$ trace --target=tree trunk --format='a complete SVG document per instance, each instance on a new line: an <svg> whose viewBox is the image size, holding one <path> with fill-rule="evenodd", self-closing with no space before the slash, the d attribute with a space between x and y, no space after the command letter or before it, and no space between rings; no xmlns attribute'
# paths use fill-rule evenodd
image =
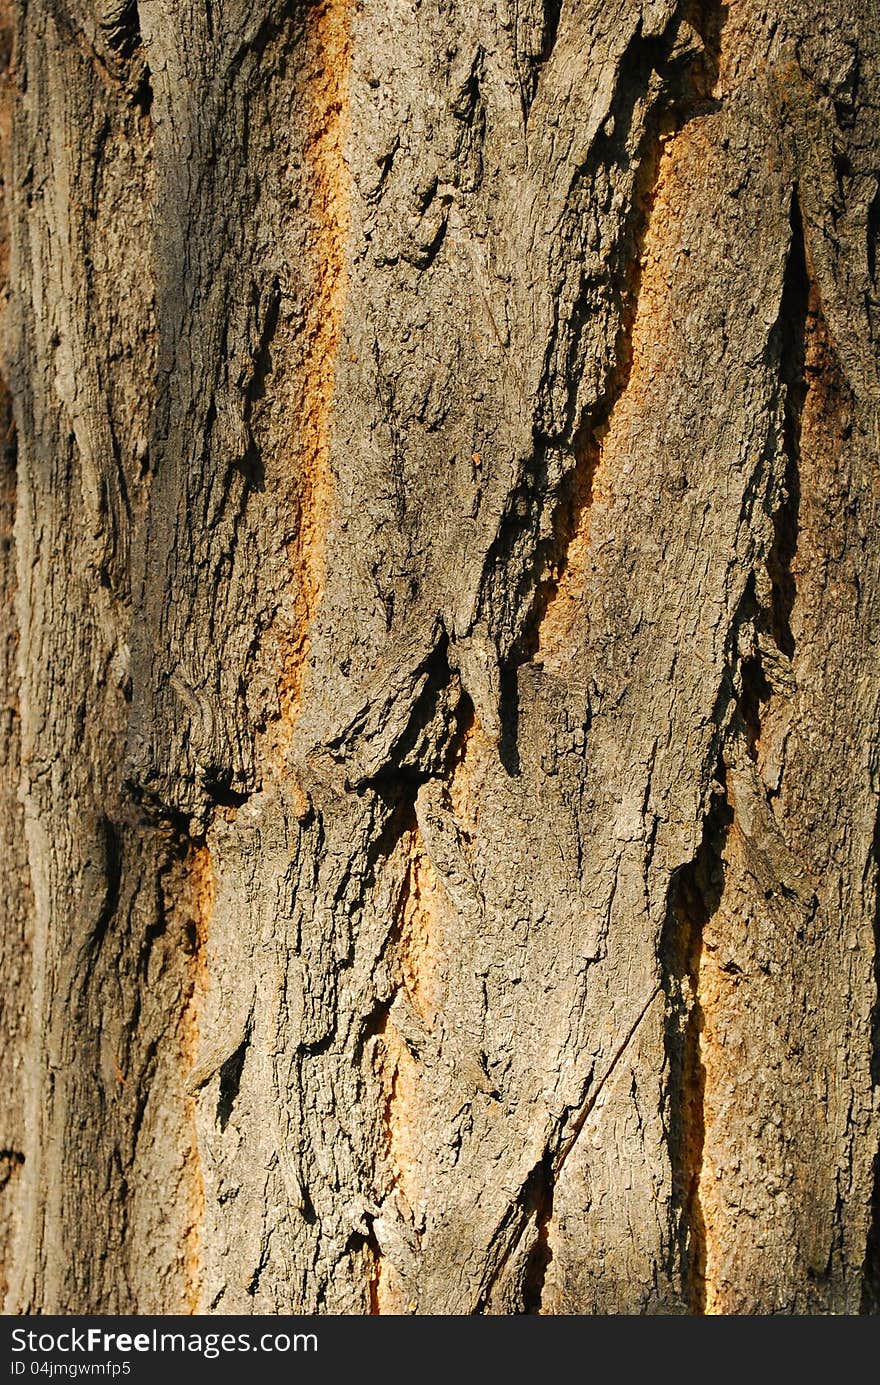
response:
<svg viewBox="0 0 880 1385"><path fill-rule="evenodd" d="M880 28L875 7L841 0L497 0L21 0L4 25L8 281L0 500L2 1034L7 1078L0 1133L0 1229L6 1312L855 1313L880 1309L880 1011L877 999L880 746L880 524L877 240L880 233Z"/></svg>

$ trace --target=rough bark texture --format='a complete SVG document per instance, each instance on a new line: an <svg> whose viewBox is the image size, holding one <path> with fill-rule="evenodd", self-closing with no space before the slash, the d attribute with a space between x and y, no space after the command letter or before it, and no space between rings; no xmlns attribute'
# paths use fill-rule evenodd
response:
<svg viewBox="0 0 880 1385"><path fill-rule="evenodd" d="M857 1313L880 1309L878 936L880 536L877 246L880 229L880 28L876 6L843 0L458 0L20 0L6 25L3 95L9 260L4 372L16 423L0 418L2 1037L7 1078L0 1133L0 1229L6 1311L521 1313Z"/></svg>

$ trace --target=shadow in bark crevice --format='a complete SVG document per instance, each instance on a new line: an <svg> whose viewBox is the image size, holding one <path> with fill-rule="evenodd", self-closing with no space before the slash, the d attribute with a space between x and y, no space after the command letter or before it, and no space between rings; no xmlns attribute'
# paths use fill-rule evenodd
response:
<svg viewBox="0 0 880 1385"><path fill-rule="evenodd" d="M792 194L790 211L791 239L778 320L773 335L773 345L778 356L781 385L784 391L783 445L785 456L785 469L782 501L773 515L774 538L767 560L767 569L771 582L770 632L779 650L791 660L796 649L791 627L791 617L797 593L792 567L798 546L800 501L800 453L804 406L807 394L806 363L806 338L811 286L806 257L802 217L796 187Z"/></svg>
<svg viewBox="0 0 880 1385"><path fill-rule="evenodd" d="M535 1239L526 1259L522 1280L522 1305L524 1314L540 1314L542 1310L543 1296L547 1273L553 1254L549 1241L549 1231L553 1213L555 1184L555 1178L552 1160L548 1154L535 1168L525 1190L525 1208L533 1214L535 1222Z"/></svg>
<svg viewBox="0 0 880 1385"><path fill-rule="evenodd" d="M700 1000L700 972L703 961L705 928L720 906L725 884L724 849L734 814L727 798L725 768L720 764L717 776L722 791L714 795L704 822L701 842L692 861L674 872L667 895L667 916L660 944L667 1007L665 1029L667 1067L666 1126L672 1173L672 1202L673 1236L671 1276L681 1282L685 1309L697 1315L706 1312L706 1226L699 1193L705 1145L705 1092L706 1074L700 1051L706 1018Z"/></svg>
<svg viewBox="0 0 880 1385"><path fill-rule="evenodd" d="M224 1062L219 1070L219 1080L216 1119L221 1131L225 1131L229 1123L240 1089L240 1085L251 1037L249 1028L239 1046Z"/></svg>

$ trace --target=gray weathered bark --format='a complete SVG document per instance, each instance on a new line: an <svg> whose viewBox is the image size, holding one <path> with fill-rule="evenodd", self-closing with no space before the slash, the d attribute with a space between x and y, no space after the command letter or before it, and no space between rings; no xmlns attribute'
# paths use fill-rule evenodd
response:
<svg viewBox="0 0 880 1385"><path fill-rule="evenodd" d="M4 681L0 788L4 862L0 1024L8 1074L0 1134L0 1214L6 1311L450 1312L876 1312L880 1304L878 941L880 540L877 240L880 233L880 31L876 7L837 0L517 0L361 0L21 0L5 27L6 212L9 247L4 373L15 429L2 422L0 666Z"/></svg>

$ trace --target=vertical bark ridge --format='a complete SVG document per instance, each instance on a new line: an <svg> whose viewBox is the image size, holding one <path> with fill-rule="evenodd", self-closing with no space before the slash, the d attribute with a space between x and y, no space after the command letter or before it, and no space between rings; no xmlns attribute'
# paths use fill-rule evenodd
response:
<svg viewBox="0 0 880 1385"><path fill-rule="evenodd" d="M390 1015L386 1012L377 1035L376 1055L384 1098L383 1120L385 1151L390 1181L388 1197L401 1199L407 1208L418 1204L419 1192L418 1168L420 1155L417 1143L418 1130L424 1119L417 1061ZM392 1259L380 1251L376 1259L373 1287L375 1310L379 1315L406 1311L405 1289L399 1272Z"/></svg>
<svg viewBox="0 0 880 1385"><path fill-rule="evenodd" d="M207 844L192 844L187 853L185 867L190 957L190 975L189 992L186 999L182 1025L183 1061L190 1075L196 1069L199 1058L200 1016L209 982L208 955L209 935L216 894L214 875L210 851ZM194 1094L188 1093L186 1099L187 1119L190 1126L187 1181L190 1222L185 1238L184 1259L187 1287L188 1312L199 1312L202 1278L200 1245L202 1221L205 1209L205 1186L201 1163Z"/></svg>
<svg viewBox="0 0 880 1385"><path fill-rule="evenodd" d="M155 904L155 859L138 849L137 828L128 819L117 776L130 688L128 662L135 531L146 487L144 463L154 358L151 275L144 272L143 254L152 201L152 128L143 108L81 32L69 33L63 13L19 9L14 128L6 185L36 189L11 207L13 280L9 286L8 351L21 444L16 521L21 674L22 796L34 900L35 963L26 993L33 1034L26 1065L28 1156L9 1295L10 1307L66 1310L77 1301L127 1307L137 1184L127 1163L142 1114L128 1058L138 1061L169 1014L141 1021L151 1005L140 996L128 903L135 892L122 862L149 872ZM100 1249L82 1253L81 1225L107 1225ZM44 770L62 763L68 776L63 794Z"/></svg>
<svg viewBox="0 0 880 1385"><path fill-rule="evenodd" d="M628 390L640 399L645 387L642 370L647 342L655 349L662 344L662 296L674 242L667 234L664 247L664 229L670 223L669 197L666 187L673 170L674 135L669 130L643 158L639 176L643 191L635 197L642 225L632 256L631 279L622 296L624 307L617 349L617 363L609 378L601 408L582 425L575 440L576 463L568 500L560 515L560 553L555 565L557 574L548 584L537 626L537 656L554 663L565 657L571 641L571 624L579 607L588 602L587 583L591 510L624 467L630 440L620 420L626 413Z"/></svg>
<svg viewBox="0 0 880 1385"><path fill-rule="evenodd" d="M16 441L11 398L4 382L0 381L0 700L0 855L4 864L0 902L3 923L0 935L0 972L5 987L0 1005L0 1041L7 1069L6 1091L0 1123L0 1308L4 1302L8 1286L7 1275L17 1221L16 1182L24 1163L24 1061L28 1027L27 998L30 966L29 922L32 905L29 868L24 842L24 818L19 796L20 774L20 718L17 664L19 639L15 607L16 573L14 523L16 500ZM0 246L5 252L5 235Z"/></svg>
<svg viewBox="0 0 880 1385"><path fill-rule="evenodd" d="M710 813L696 865L676 880L672 911L678 922L672 990L685 997L676 1054L670 1063L673 1103L679 1107L670 1127L674 1177L683 1233L680 1245L690 1311L708 1313L750 1311L748 1275L732 1253L738 1217L751 1200L724 1147L731 1104L739 1099L754 1110L742 1149L745 1159L764 1158L782 1184L784 1155L768 1148L759 1156L759 1124L772 1129L777 1107L795 1099L777 1087L783 1072L804 1089L801 1139L807 1149L814 1137L808 1100L809 1074L797 1060L797 1041L768 1032L766 1054L749 1040L759 1012L800 1004L794 956L777 979L767 966L762 933L771 923L800 939L813 932L817 902L808 876L788 854L786 836L793 828L783 803L786 750L801 667L811 661L813 634L800 620L800 573L812 580L812 569L830 540L816 527L817 503L840 469L850 403L828 333L795 193L792 200L791 236L775 343L780 383L780 456L774 460L770 541L764 575L758 572L736 636L741 651L751 648L735 674L739 715L725 732L734 754L738 723L755 768L754 787L741 767L727 775L724 834ZM784 1216L757 1198L751 1214L769 1229ZM794 1255L819 1256L810 1246L821 1234L804 1229ZM779 1302L786 1301L785 1269L777 1269ZM783 832L754 797L755 791L765 796ZM743 829L734 816L737 794L743 795ZM801 543L801 508L807 515L805 540ZM804 1052L814 1040L804 1034Z"/></svg>
<svg viewBox="0 0 880 1385"><path fill-rule="evenodd" d="M351 0L324 0L308 13L303 59L306 72L309 129L304 152L309 170L313 284L305 323L306 355L303 367L300 413L291 423L295 427L300 458L299 530L296 542L296 579L299 585L296 640L279 694L283 720L290 729L297 717L310 647L310 630L324 586L326 538L334 502L335 485L331 460L336 359L342 335L342 320L348 286L347 249L350 215L350 195L346 148L350 125L348 82L351 64Z"/></svg>
<svg viewBox="0 0 880 1385"><path fill-rule="evenodd" d="M430 1153L423 1142L431 1120L422 1073L424 1055L416 1049L412 1035L412 1024L428 1044L434 1040L443 1002L442 957L445 902L417 823L412 821L404 837L405 862L403 880L393 925L393 949L389 959L394 968L394 990L391 1000L382 1003L380 1023L375 1027L374 1059L383 1096L381 1138L388 1176L382 1187L382 1203L389 1202L393 1218L404 1226L416 1228L424 1224L425 1204L431 1192ZM374 1223L375 1257L371 1290L372 1311L382 1314L409 1311L409 1295L404 1278L391 1259L383 1253L377 1232L383 1223ZM402 1033L396 1018L400 1005L410 1033Z"/></svg>
<svg viewBox="0 0 880 1385"><path fill-rule="evenodd" d="M17 489L17 444L12 400L5 378L0 377L0 858L4 862L0 894L0 975L4 987L0 1001L0 1042L7 1070L6 1094L0 1119L0 1310L5 1304L18 1213L16 1185L24 1163L24 1065L28 1015L26 1001L30 972L29 921L32 906L30 876L24 837L24 817L19 795L21 772L20 693L18 667L19 635L15 597L17 581L14 531ZM13 64L13 17L7 4L0 4L0 183L0 291L6 292L9 272L8 214L6 180L10 166L11 68Z"/></svg>
<svg viewBox="0 0 880 1385"><path fill-rule="evenodd" d="M783 470L778 483L779 498L772 515L773 536L765 567L770 589L761 592L756 620L759 647L764 636L764 654L760 650L744 662L742 707L749 729L752 753L771 798L778 796L784 764L784 743L771 736L769 745L762 738L763 724L779 720L779 697L774 702L774 685L787 701L796 683L800 660L797 647L799 580L801 571L810 565L823 541L808 525L816 503L816 495L839 467L839 451L852 426L852 398L842 373L823 310L820 291L804 239L803 219L796 187L791 202L791 240L776 335L782 400L782 448ZM807 513L806 555L799 552L802 504ZM804 472L814 494L801 497ZM783 661L776 658L765 642L771 639Z"/></svg>
<svg viewBox="0 0 880 1385"><path fill-rule="evenodd" d="M403 981L408 997L424 1027L430 1031L436 1022L442 1001L441 980L441 959L437 952L441 925L442 903L439 884L417 824L410 833L407 884L400 929L399 956Z"/></svg>
<svg viewBox="0 0 880 1385"><path fill-rule="evenodd" d="M860 1314L880 1315L880 1149L873 1158L870 1202L860 1303ZM875 900L874 915L874 975L875 993L871 1024L871 1080L874 1092L880 1091L880 812L878 812L869 863Z"/></svg>
<svg viewBox="0 0 880 1385"><path fill-rule="evenodd" d="M736 1312L745 1295L730 1259L737 1196L724 1162L715 1164L724 1143L722 1127L732 1094L748 1074L735 1072L733 1054L725 1051L725 1037L747 1031L749 1008L756 1004L753 975L739 991L735 911L743 907L761 910L761 902L755 898L756 840L770 854L775 872L785 871L784 859L756 828L752 809L748 810L752 842L738 834L729 773L724 801L718 800L707 821L701 848L693 866L677 879L672 909L678 931L672 972L685 1007L677 1055L670 1063L677 1115L672 1122L673 1169L684 1237L680 1243L690 1310L699 1313ZM771 804L780 791L783 772L788 703L797 680L798 513L801 500L802 457L808 457L811 476L822 455L828 467L835 467L833 439L823 432L830 409L838 419L842 382L831 352L815 279L809 268L797 196L792 197L791 240L781 303L777 344L782 395L781 469L766 566L767 579L752 615L759 645L740 665L738 705L745 728L747 745ZM726 870L732 871L729 903L724 897ZM757 1051L748 1060L760 1068L761 1058ZM728 844L737 846L726 864Z"/></svg>
<svg viewBox="0 0 880 1385"><path fill-rule="evenodd" d="M579 424L573 440L574 467L554 519L554 551L549 558L550 574L538 587L531 621L534 633L524 642L529 652L556 665L566 657L579 607L589 604L588 585L592 511L625 476L635 440L633 429L650 388L653 374L664 367L664 345L670 330L668 289L680 251L683 192L677 166L688 142L688 123L712 107L714 89L719 77L725 8L714 0L696 0L684 8L678 40L658 63L669 84L665 100L657 101L649 113L632 193L632 225L624 243L620 314L614 357L599 402Z"/></svg>

